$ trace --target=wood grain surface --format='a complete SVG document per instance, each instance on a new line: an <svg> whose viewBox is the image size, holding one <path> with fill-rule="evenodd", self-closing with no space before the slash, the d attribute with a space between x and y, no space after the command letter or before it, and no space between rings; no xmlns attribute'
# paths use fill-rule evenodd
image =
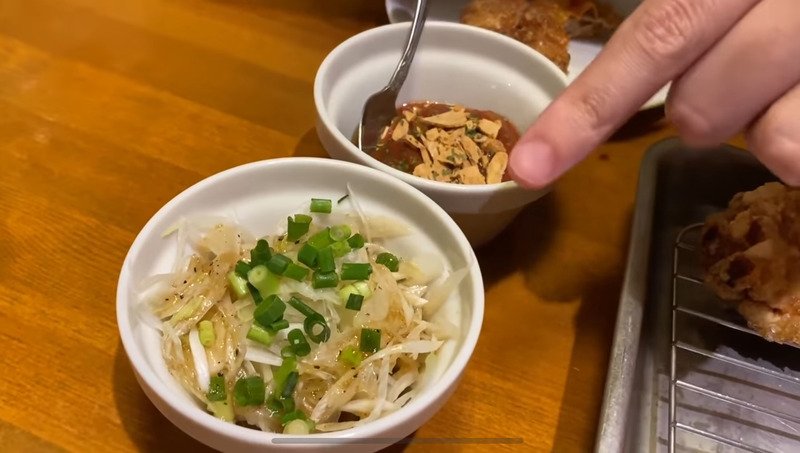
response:
<svg viewBox="0 0 800 453"><path fill-rule="evenodd" d="M283 156L326 156L315 135L312 87L316 69L328 52L352 34L386 23L382 0L0 0L0 327L0 452L137 452L210 451L171 425L151 404L136 383L119 341L114 312L116 281L124 256L138 231L156 210L186 187L216 172L247 162ZM526 210L509 230L479 252L487 290L484 332L461 385L444 409L415 434L417 438L522 438L522 445L406 445L409 452L514 451L588 452L593 446L620 289L640 160L647 146L674 133L660 122L640 118L561 180L553 193Z"/></svg>

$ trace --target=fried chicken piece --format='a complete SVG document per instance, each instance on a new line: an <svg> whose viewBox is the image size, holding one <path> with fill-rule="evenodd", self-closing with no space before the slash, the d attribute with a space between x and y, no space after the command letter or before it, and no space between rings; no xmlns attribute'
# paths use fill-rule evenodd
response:
<svg viewBox="0 0 800 453"><path fill-rule="evenodd" d="M734 303L751 328L770 341L800 344L800 189L789 188L780 183L768 183L752 191L737 194L731 201L727 209L708 218L703 228L700 257L706 285L713 289L720 298Z"/></svg>
<svg viewBox="0 0 800 453"><path fill-rule="evenodd" d="M570 38L607 38L620 23L621 19L610 6L587 0L473 0L462 11L461 22L500 33L513 38L533 48L555 63L563 71L567 73L570 57L568 49Z"/></svg>

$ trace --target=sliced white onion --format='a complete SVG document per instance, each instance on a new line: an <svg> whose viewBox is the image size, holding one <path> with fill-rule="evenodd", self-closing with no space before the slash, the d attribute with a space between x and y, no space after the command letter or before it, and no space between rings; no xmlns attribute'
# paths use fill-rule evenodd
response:
<svg viewBox="0 0 800 453"><path fill-rule="evenodd" d="M281 366L282 360L280 356L276 355L252 341L247 341L247 351L245 357L246 360L257 363L261 363L276 366Z"/></svg>
<svg viewBox="0 0 800 453"><path fill-rule="evenodd" d="M209 367L205 350L200 340L198 331L196 328L192 328L189 333L189 344L196 372L198 384L203 393L208 392L210 381Z"/></svg>
<svg viewBox="0 0 800 453"><path fill-rule="evenodd" d="M419 354L432 352L438 349L443 343L442 341L422 340L416 341L408 341L404 343L388 347L381 350L366 359L362 363L362 365L377 360L396 354Z"/></svg>

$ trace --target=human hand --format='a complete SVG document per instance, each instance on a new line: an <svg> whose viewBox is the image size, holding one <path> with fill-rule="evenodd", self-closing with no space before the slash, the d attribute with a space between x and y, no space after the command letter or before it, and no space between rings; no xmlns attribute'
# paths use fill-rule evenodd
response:
<svg viewBox="0 0 800 453"><path fill-rule="evenodd" d="M800 185L800 0L645 0L620 27L597 58L542 114L538 120L522 137L510 155L510 173L523 187L540 188L551 183L601 144L667 82L673 81L666 104L666 114L687 143L697 146L716 145L745 130L750 149L766 166L789 185Z"/></svg>

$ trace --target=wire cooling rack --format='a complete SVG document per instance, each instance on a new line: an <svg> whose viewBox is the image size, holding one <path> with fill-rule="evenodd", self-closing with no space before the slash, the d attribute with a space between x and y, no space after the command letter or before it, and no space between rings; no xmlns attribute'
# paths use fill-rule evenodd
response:
<svg viewBox="0 0 800 453"><path fill-rule="evenodd" d="M697 255L702 224L694 224L683 229L677 236L673 257L672 310L671 342L670 346L667 447L669 452L728 452L777 453L800 452L800 348L768 342L752 331L730 305L725 306L703 283Z"/></svg>

